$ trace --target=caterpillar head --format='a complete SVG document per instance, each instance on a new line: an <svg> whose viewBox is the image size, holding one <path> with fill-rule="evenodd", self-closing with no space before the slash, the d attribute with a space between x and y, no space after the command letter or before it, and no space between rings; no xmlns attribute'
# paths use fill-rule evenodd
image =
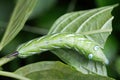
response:
<svg viewBox="0 0 120 80"><path fill-rule="evenodd" d="M109 62L102 50L99 46L94 46L92 52L93 53L88 54L88 58L93 60L101 62L107 64L109 64Z"/></svg>

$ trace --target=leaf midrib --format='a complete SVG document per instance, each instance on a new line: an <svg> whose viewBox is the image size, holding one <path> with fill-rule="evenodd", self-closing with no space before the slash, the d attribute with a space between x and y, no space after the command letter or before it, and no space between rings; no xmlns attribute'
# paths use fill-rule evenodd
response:
<svg viewBox="0 0 120 80"><path fill-rule="evenodd" d="M90 17L84 22L83 22L76 32L76 33L80 33L79 32L86 23L88 22L94 17L100 14L100 13L104 13L103 12L111 9L112 8L114 7L109 7L111 8L104 9L94 14Z"/></svg>
<svg viewBox="0 0 120 80"><path fill-rule="evenodd" d="M112 29L103 29L101 30L100 28L99 30L95 30L84 32L79 33L85 35L95 34L99 33L108 32L112 31Z"/></svg>

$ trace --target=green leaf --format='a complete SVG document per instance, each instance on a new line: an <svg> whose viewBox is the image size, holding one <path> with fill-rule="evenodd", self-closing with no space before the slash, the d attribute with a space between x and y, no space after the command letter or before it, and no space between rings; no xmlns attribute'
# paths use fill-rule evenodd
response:
<svg viewBox="0 0 120 80"><path fill-rule="evenodd" d="M17 75L11 72L1 71L0 72L0 76L9 77L14 78L16 80L16 79L19 80L29 80L31 79L18 75Z"/></svg>
<svg viewBox="0 0 120 80"><path fill-rule="evenodd" d="M87 74L96 74L100 75L107 76L106 68L105 65L98 62L95 62L87 59L83 56L81 55L77 52L72 50L66 49L58 49L60 50L56 49L56 50L51 51L66 63L74 67L74 68L82 73Z"/></svg>
<svg viewBox="0 0 120 80"><path fill-rule="evenodd" d="M20 31L23 27L26 21L30 15L37 1L38 0L18 0L17 4L16 5L10 20L4 35L1 41L0 46L0 50L10 42Z"/></svg>
<svg viewBox="0 0 120 80"><path fill-rule="evenodd" d="M59 18L53 25L48 34L59 33L59 32L64 33L64 32L73 33L77 33L82 34L87 38L96 42L102 47L104 47L104 45L108 36L109 36L112 30L112 23L113 15L112 17L111 12L115 6L109 6L105 7L96 9L89 10L76 12L68 13ZM65 49L57 49L53 51L51 51L59 57L65 62L70 65L74 67L79 71L86 74L97 74L107 76L106 68L105 65L97 62L86 60L88 59L82 58L84 57L80 55L79 56L77 52L71 50Z"/></svg>
<svg viewBox="0 0 120 80"><path fill-rule="evenodd" d="M107 39L104 50L103 50L109 61L111 63L116 59L117 51L119 47L118 46L119 44L117 40L114 35L109 35L111 36ZM111 47L111 45L112 45L112 46Z"/></svg>
<svg viewBox="0 0 120 80"><path fill-rule="evenodd" d="M110 34L112 30L112 23L111 25L112 21L113 17L112 18L111 11L112 11L114 6L108 6L110 7L105 7L91 10L76 12L66 14L58 19L53 25L50 31L49 30L49 34L54 33L62 32L75 33L79 33L85 35L85 37L96 42L103 47L105 42L107 38Z"/></svg>
<svg viewBox="0 0 120 80"><path fill-rule="evenodd" d="M95 0L96 5L99 7L110 5L116 4L120 2L119 0L104 0L106 1L102 0Z"/></svg>
<svg viewBox="0 0 120 80"><path fill-rule="evenodd" d="M120 76L120 57L118 57L115 63L116 70L119 74Z"/></svg>
<svg viewBox="0 0 120 80"><path fill-rule="evenodd" d="M30 64L19 69L14 72L16 74L20 74L18 75L24 76L33 80L89 80L87 79L92 80L114 80L114 79L102 76L96 75L86 75L81 73L77 71L71 67L60 62L56 61L50 61L52 62L48 61L43 61L45 62L39 62L31 64Z"/></svg>

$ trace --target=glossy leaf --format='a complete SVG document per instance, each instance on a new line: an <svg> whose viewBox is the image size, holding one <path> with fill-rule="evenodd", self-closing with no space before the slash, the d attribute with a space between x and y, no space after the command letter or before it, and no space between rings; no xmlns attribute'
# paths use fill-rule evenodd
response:
<svg viewBox="0 0 120 80"><path fill-rule="evenodd" d="M51 62L53 61L49 62L51 61L46 61L44 62L39 62L28 65L21 68L14 72L14 73L18 74L22 76L24 76L33 80L95 80L93 79L98 80L114 80L114 79L102 76L96 75L86 75L81 73L77 71L71 67L60 62L55 61Z"/></svg>
<svg viewBox="0 0 120 80"><path fill-rule="evenodd" d="M1 41L0 46L0 50L10 42L20 31L23 27L26 21L32 12L33 9L37 1L38 0L18 0L17 4L16 5L12 15L9 23L6 30L4 35Z"/></svg>
<svg viewBox="0 0 120 80"><path fill-rule="evenodd" d="M64 33L64 32L71 33L78 33L82 34L87 38L96 42L103 48L107 38L110 34L112 30L112 22L113 16L112 18L111 11L113 10L114 6L109 6L101 8L91 10L75 12L69 13L64 15L57 20L53 25L48 34L59 33L59 32ZM97 62L86 60L88 59L83 59L83 56L78 55L78 53L74 51L63 49L57 49L53 51L52 52L58 56L64 61L68 64L71 65L81 72L87 74L91 74L95 73L96 74L107 76L107 74L106 70L105 65L102 64Z"/></svg>

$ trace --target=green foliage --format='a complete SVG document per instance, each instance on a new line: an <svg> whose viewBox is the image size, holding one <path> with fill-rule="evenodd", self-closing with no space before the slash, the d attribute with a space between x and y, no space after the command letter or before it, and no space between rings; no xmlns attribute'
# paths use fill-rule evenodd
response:
<svg viewBox="0 0 120 80"><path fill-rule="evenodd" d="M77 0L71 0L71 2L62 0L58 1L54 0L45 1L47 0L39 0L37 3L37 0L21 0L10 2L5 0L0 2L0 11L2 11L0 14L0 39L2 39L0 45L0 50L2 50L0 56L2 56L9 52L14 51L16 47L17 46L23 42L30 40L35 37L41 36L37 34L43 34L47 36L49 35L53 35L65 33L70 34L78 34L83 35L84 38L91 41L95 43L103 49L107 58L108 58L110 62L106 70L106 65L100 62L94 61L89 59L84 56L84 52L86 54L81 48L79 52L77 50L71 49L66 49L69 47L64 47L61 49L55 49L49 50L53 53L59 57L62 61L66 63L66 64L60 63L62 62L50 61L34 63L31 62L36 62L38 57L38 61L43 60L41 59L46 58L46 60L49 60L49 58L55 58L48 54L50 53L51 52L44 52L48 55L46 56L34 56L29 57L31 58L21 59L17 58L17 60L15 59L17 54L15 51L14 54L10 54L1 58L0 59L0 75L3 76L19 79L24 80L39 80L37 79L44 80L54 80L58 79L71 80L89 80L87 79L94 80L115 80L109 77L112 77L118 79L119 79L120 71L119 67L120 63L119 57L115 56L120 52L117 50L119 46L119 37L116 37L115 34L119 34L119 32L114 31L115 30L120 31L116 29L119 27L119 7L116 8L116 12L114 9L116 5L109 6L87 10L81 10L82 9L86 9L85 7L89 6L90 8L91 3L88 4L83 7L80 3L79 5L80 9L78 9L78 3L81 1ZM119 1L118 0L112 1L94 0L97 5L96 7L112 4L113 4ZM9 23L5 22L3 20L7 21L10 14L12 10L12 8L15 2L17 2L17 3L10 19ZM66 11L70 11L71 13L68 13L55 20L56 18L64 13L66 13ZM28 64L29 62L33 63L20 68L17 66L26 64ZM107 39L110 34L111 34L112 28L112 27L115 28L113 31L112 36L108 39ZM84 48L87 47L86 50L87 52L88 48L88 44L84 44ZM19 68L14 72L8 72L8 68L11 71L16 70L14 69ZM68 44L70 39L66 39L63 41L68 41ZM74 11L72 12L72 10L80 10L82 11ZM5 31L5 28L6 24L8 24L8 25ZM58 40L65 36L60 37L59 35ZM9 63L8 62L12 60L14 60L13 62ZM27 21L28 19L28 21L25 26L25 22ZM6 64L5 67L1 65L5 64ZM49 31L47 30L51 27L51 29ZM4 51L1 49L5 47ZM33 50L30 48L28 48L28 50ZM3 34L4 30L5 32L3 37ZM79 43L81 41L77 41L79 45ZM89 49L93 49L91 46ZM36 8L33 10L34 6ZM54 20L55 22L54 25L53 23ZM52 28L51 26L52 23L53 25ZM30 25L31 26L26 26L26 25ZM14 37L17 35L17 38ZM6 7L10 7L9 9ZM44 47L48 47L50 46L46 46ZM6 4L8 5L3 5ZM34 25L35 27L32 26ZM118 27L116 28L117 25ZM105 44L105 49L104 47ZM102 55L101 53L100 56Z"/></svg>
<svg viewBox="0 0 120 80"><path fill-rule="evenodd" d="M120 57L118 58L117 59L115 64L116 70L118 73L119 75L120 73L120 66L119 68L120 64Z"/></svg>
<svg viewBox="0 0 120 80"><path fill-rule="evenodd" d="M106 40L108 36L108 34L109 36L112 30L112 24L111 22L113 18L111 14L111 12L114 6L108 6L110 7L105 7L97 9L87 11L83 11L77 12L69 13L59 18L53 25L49 32L49 34L61 32L76 33L82 34L86 36L85 37L96 42L103 47Z"/></svg>
<svg viewBox="0 0 120 80"><path fill-rule="evenodd" d="M100 45L102 47L104 47L104 43L105 43L107 38L110 34L112 30L112 22L111 22L113 18L111 14L111 12L114 6L107 6L109 7L105 7L97 9L86 11L74 12L66 14L58 19L53 25L54 26L50 29L49 34L62 33L66 32L69 33L76 33L83 34L85 38L89 39L90 40L94 41ZM81 59L81 57L84 57L80 55L76 55L78 54L77 52L72 50L70 51L66 50L68 49L58 49L51 51L58 56L65 62L70 65L74 67L79 71L86 74L91 74L95 73L96 74L107 76L105 65L98 62L91 61L87 59L87 60L84 58ZM31 41L27 43L26 42L25 46L30 44L32 41ZM27 49L29 50L29 49L32 50L32 47L31 47ZM27 50L24 46L23 44L22 46L23 46L25 50ZM33 40L33 42L35 41L38 41L39 39L37 40ZM33 55L35 51L32 51ZM90 65L86 65L86 63L88 64ZM75 56L73 56L74 53ZM97 66L97 71L96 69ZM62 38L61 36L60 38ZM38 44L37 42L36 44ZM72 55L70 55L71 53ZM105 15L107 16L104 16ZM68 53L69 52L69 55ZM61 55L62 54L64 55ZM78 56L78 59L77 57Z"/></svg>
<svg viewBox="0 0 120 80"><path fill-rule="evenodd" d="M107 39L105 46L104 50L103 50L107 58L109 59L110 63L115 59L117 55L116 55L118 48L118 42L116 38L112 35ZM112 45L112 46L111 47L111 45Z"/></svg>
<svg viewBox="0 0 120 80"><path fill-rule="evenodd" d="M31 64L28 65L21 68L14 72L15 73L25 77L27 77L33 80L60 80L58 79L65 80L83 80L87 79L92 80L114 80L114 79L103 76L95 75L89 75L83 74L77 71L71 67L60 62L45 61L43 62L39 62Z"/></svg>
<svg viewBox="0 0 120 80"><path fill-rule="evenodd" d="M97 9L86 11L75 12L66 14L58 19L53 25L49 32L49 34L61 32L62 34L62 32L75 33L83 34L86 38L96 42L102 47L103 47L105 43L107 38L110 34L112 30L112 22L111 22L113 18L111 14L111 12L113 8L113 6L107 6L109 7L105 7ZM106 71L105 67L103 68L104 65L99 63L98 63L91 61L90 63L88 59L87 61L85 60L80 59L78 60L77 58L73 58L71 57L71 60L75 60L74 62L73 61L69 61L70 59L65 57L64 57L65 55L66 57L68 53L67 51L63 49L60 51L60 49L55 50L57 51L53 51L55 54L61 58L61 55L58 55L62 53L60 52L63 51L61 52L65 54L62 57L63 61L64 61L69 64L73 66L80 71L84 73L89 73L89 71L90 71L97 74L102 75L106 75ZM69 52L72 54L77 54L76 52ZM92 67L87 65L86 64L92 65ZM98 70L96 72L96 65ZM75 61L76 63L78 65L75 65L75 62L74 64ZM86 62L84 63L82 65L82 62ZM78 68L83 68L81 69ZM59 54L57 54L58 52ZM75 55L77 56L79 55ZM81 58L80 56L79 58Z"/></svg>
<svg viewBox="0 0 120 80"><path fill-rule="evenodd" d="M119 3L119 0L95 0L96 3L98 7L110 5L117 3Z"/></svg>
<svg viewBox="0 0 120 80"><path fill-rule="evenodd" d="M34 7L37 0L18 0L18 1L15 8L10 20L10 21L4 35L1 41L0 46L0 50L10 42L20 31L23 27L25 23L32 11Z"/></svg>

